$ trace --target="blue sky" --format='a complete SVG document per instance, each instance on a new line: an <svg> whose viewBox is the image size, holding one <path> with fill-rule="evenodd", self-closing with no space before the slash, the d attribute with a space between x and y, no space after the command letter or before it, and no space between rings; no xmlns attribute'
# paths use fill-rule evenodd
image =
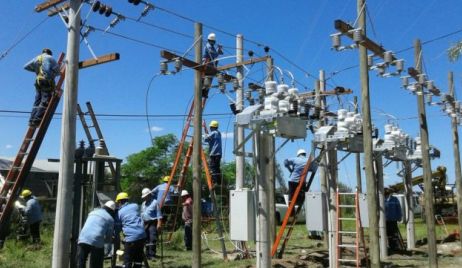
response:
<svg viewBox="0 0 462 268"><path fill-rule="evenodd" d="M225 46L225 59L221 63L235 62L235 33L244 34L244 50L253 50L258 57L264 55L262 45L268 45L277 66L294 74L300 91L314 88L314 79L305 73L317 76L320 69L325 69L328 79L328 89L338 85L353 89L354 94L341 100L329 99L330 108L347 107L353 96L359 94L359 69L355 67L332 76L332 74L358 63L358 50L336 52L330 49L330 34L335 32L333 25L335 18L353 23L356 18L356 0L295 1L204 1L152 1L158 7L141 20L144 24L127 19L106 33L98 31L89 33L88 40L96 55L118 52L121 56L120 61L85 69L80 72L78 100L82 105L91 100L96 114L145 115L146 92L150 79L159 72L160 46L184 54L193 44L194 25L191 21L180 18L179 15L204 23L204 35L216 31L218 42ZM46 13L34 13L33 8L40 1L24 1L4 0L2 6L0 41L0 53L8 52L0 62L0 111L30 111L34 93L33 74L23 70L23 65L45 47L49 47L57 54L66 50L66 29L58 16L46 20L20 43L12 47L22 36L46 18ZM387 49L397 51L412 47L414 39L419 38L424 42L455 31L462 29L460 18L462 7L459 0L409 0L405 1L383 0L368 2L368 36ZM383 135L383 126L388 118L382 113L389 113L400 119L399 126L415 137L419 131L415 116L417 111L416 98L401 88L399 78L380 78L370 71L371 103L374 123ZM175 75L154 78L147 101L150 115L185 115L193 90L193 71L185 70ZM142 117L99 117L99 121L111 153L121 159L150 145L150 140L146 120ZM447 91L447 71L454 71L456 95L461 85L461 62L449 63L445 50L456 41L462 39L462 32L423 45L425 71L443 91ZM452 143L449 119L436 107L427 107L430 142L442 150L442 158L433 162L432 167L442 164L448 166L449 178L453 182L453 166ZM0 112L0 156L15 156L26 129L28 115ZM37 158L57 158L59 154L61 123L60 116L55 116ZM163 116L150 119L153 135L172 133L180 135L183 123L183 116ZM134 6L125 1L108 0L103 2L112 6L114 11L131 18L138 18L144 5ZM212 93L204 114L229 114L226 95ZM82 7L82 17L87 18L86 24L104 30L114 17L108 18L89 11L88 4ZM278 161L294 155L297 149L310 147L310 136L304 141L296 141L285 146L277 155ZM353 158L349 158L339 166L341 181L351 185L355 182ZM223 133L231 133L233 118L229 115L205 116L206 120L218 119ZM264 65L256 65L249 69L246 83L264 79ZM387 184L397 181L397 165L392 164L385 171ZM225 144L225 161L232 161L232 134L228 134ZM405 60L406 68L414 63L412 48L396 55ZM83 42L80 48L82 60L92 56ZM115 36L111 33L146 42L143 44ZM78 140L86 138L78 122ZM191 52L187 57L194 58ZM169 31L159 30L166 27Z"/></svg>

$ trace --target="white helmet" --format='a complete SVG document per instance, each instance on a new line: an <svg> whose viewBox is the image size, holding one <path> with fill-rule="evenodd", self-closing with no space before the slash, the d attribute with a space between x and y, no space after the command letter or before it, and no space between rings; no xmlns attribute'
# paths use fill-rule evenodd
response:
<svg viewBox="0 0 462 268"><path fill-rule="evenodd" d="M306 151L303 149L299 149L297 152L297 156L302 155L300 154L305 154L306 156Z"/></svg>
<svg viewBox="0 0 462 268"><path fill-rule="evenodd" d="M110 200L108 201L104 204L104 206L109 208L114 211L115 211L116 207L116 205L114 201Z"/></svg>
<svg viewBox="0 0 462 268"><path fill-rule="evenodd" d="M216 41L216 37L215 33L210 33L207 38L207 39L212 41Z"/></svg>
<svg viewBox="0 0 462 268"><path fill-rule="evenodd" d="M186 190L182 190L181 195L181 197L189 195L188 191Z"/></svg>
<svg viewBox="0 0 462 268"><path fill-rule="evenodd" d="M142 196L140 197L144 198L148 196L150 193L151 195L151 190L148 188L143 188L142 191Z"/></svg>

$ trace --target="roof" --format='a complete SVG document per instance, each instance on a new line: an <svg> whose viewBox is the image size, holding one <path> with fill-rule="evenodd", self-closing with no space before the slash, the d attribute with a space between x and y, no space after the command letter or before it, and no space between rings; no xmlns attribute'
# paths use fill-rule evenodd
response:
<svg viewBox="0 0 462 268"><path fill-rule="evenodd" d="M59 171L59 162L50 162L46 159L36 159L33 164L33 168L32 166L31 172L39 172L54 173L58 173ZM0 170L9 170L11 167L14 158L10 157L0 157Z"/></svg>

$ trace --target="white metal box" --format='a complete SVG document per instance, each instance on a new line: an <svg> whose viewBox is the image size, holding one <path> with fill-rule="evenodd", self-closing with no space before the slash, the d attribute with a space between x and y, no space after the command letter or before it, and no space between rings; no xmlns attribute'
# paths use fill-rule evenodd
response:
<svg viewBox="0 0 462 268"><path fill-rule="evenodd" d="M326 195L320 192L305 192L305 209L306 223L306 227L308 231L323 231L327 229L327 212L328 214Z"/></svg>
<svg viewBox="0 0 462 268"><path fill-rule="evenodd" d="M256 223L255 200L255 196L254 191L247 189L243 189L241 190L232 190L230 193L230 239L233 240L244 241L248 241L252 240L255 241L256 237Z"/></svg>

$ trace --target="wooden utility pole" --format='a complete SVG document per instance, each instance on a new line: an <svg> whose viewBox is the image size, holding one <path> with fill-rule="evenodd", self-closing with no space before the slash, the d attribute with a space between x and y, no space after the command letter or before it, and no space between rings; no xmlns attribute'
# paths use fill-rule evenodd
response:
<svg viewBox="0 0 462 268"><path fill-rule="evenodd" d="M61 136L61 144L60 161L56 209L52 259L52 268L64 268L69 267L70 237L72 226L72 210L73 204L72 199L73 195L74 171L74 157L76 141L76 116L77 104L79 57L80 19L79 7L82 1L79 0L70 0L69 21L68 29L66 79L64 95Z"/></svg>
<svg viewBox="0 0 462 268"><path fill-rule="evenodd" d="M458 216L459 228L460 232L462 232L462 177L460 157L459 142L458 128L457 117L451 117L451 122L453 141L453 149L455 165L455 180L457 191ZM448 75L449 91L449 95L455 99L454 88L453 77L453 73L449 71ZM462 238L461 240L460 240L462 245Z"/></svg>
<svg viewBox="0 0 462 268"><path fill-rule="evenodd" d="M438 267L437 258L436 238L434 212L433 203L434 199L432 181L431 173L432 175L429 151L429 138L424 97L424 86L417 83L418 88L417 89L418 114L420 129L422 159L422 163L424 182L425 212L427 231L428 247L429 267L434 268ZM415 69L420 73L422 73L422 58L421 43L419 39L417 39L414 44L415 52Z"/></svg>
<svg viewBox="0 0 462 268"><path fill-rule="evenodd" d="M364 159L365 172L367 183L367 196L369 224L369 233L370 241L369 245L370 259L371 268L380 268L380 254L378 224L378 207L377 184L374 174L373 167L372 129L370 104L369 85L369 78L367 58L367 48L361 45L359 47L360 72L361 88L361 97L363 121L363 131ZM362 35L366 36L366 0L357 0L358 27L362 29Z"/></svg>
<svg viewBox="0 0 462 268"><path fill-rule="evenodd" d="M405 193L407 208L407 222L406 226L407 238L407 249L410 250L415 248L415 240L414 209L413 211L414 206L413 191L411 162L406 160L407 161L403 161L404 171L404 179Z"/></svg>
<svg viewBox="0 0 462 268"><path fill-rule="evenodd" d="M201 160L202 140L201 142L202 134L202 78L203 72L200 70L195 70L194 97L194 118L193 123L194 127L192 163L193 187L193 239L192 243L193 253L192 268L200 268L201 266L201 183L202 175ZM194 35L197 42L195 42L195 62L202 62L202 23L195 23L194 27L195 31Z"/></svg>
<svg viewBox="0 0 462 268"><path fill-rule="evenodd" d="M379 201L379 225L380 257L385 259L388 255L387 246L387 237L386 226L385 209L384 188L383 165L382 152L375 152L374 155L375 173L377 182Z"/></svg>
<svg viewBox="0 0 462 268"><path fill-rule="evenodd" d="M358 192L362 193L362 185L361 172L361 168L360 153L356 153L355 155L356 165L356 172L357 186ZM358 101L358 100L357 96L354 96L354 112L357 113L359 112Z"/></svg>

